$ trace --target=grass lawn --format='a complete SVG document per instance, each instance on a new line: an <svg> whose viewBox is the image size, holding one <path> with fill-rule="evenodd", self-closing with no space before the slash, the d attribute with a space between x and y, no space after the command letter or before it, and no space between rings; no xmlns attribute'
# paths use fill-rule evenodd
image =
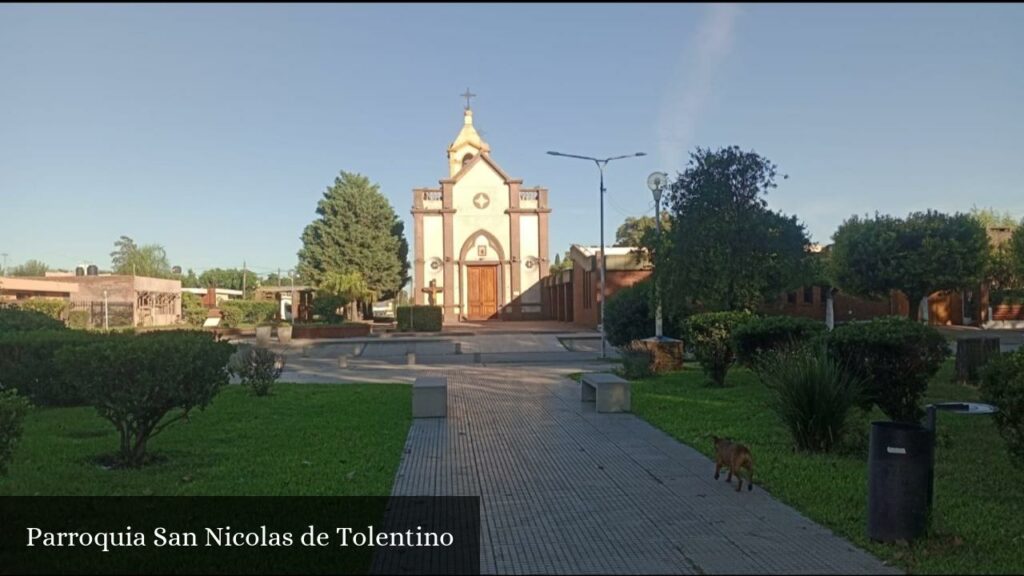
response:
<svg viewBox="0 0 1024 576"><path fill-rule="evenodd" d="M95 457L115 451L119 441L112 425L98 416L92 407L35 409L28 417L8 475L0 478L0 495L335 495L389 495L411 421L411 388L406 385L344 385L276 384L270 397L257 398L237 384L224 389L204 412L195 412L190 421L173 424L149 443L149 451L159 457L157 461L137 470L107 470L95 462Z"/></svg>
<svg viewBox="0 0 1024 576"><path fill-rule="evenodd" d="M867 467L866 458L868 420L859 423L851 448L838 455L811 455L794 453L788 432L767 407L768 391L749 370L732 368L726 389L710 388L698 366L689 363L683 371L634 383L632 394L632 411L679 440L710 456L713 448L707 434L732 437L751 446L755 461L755 485L892 564L915 573L1020 573L1024 568L1024 493L1020 486L1020 470L1008 461L1005 446L990 417L939 414L934 520L930 537L909 547L871 543L866 536ZM927 400L977 400L977 390L952 382L952 364L950 360L932 381ZM885 419L878 412L871 419Z"/></svg>

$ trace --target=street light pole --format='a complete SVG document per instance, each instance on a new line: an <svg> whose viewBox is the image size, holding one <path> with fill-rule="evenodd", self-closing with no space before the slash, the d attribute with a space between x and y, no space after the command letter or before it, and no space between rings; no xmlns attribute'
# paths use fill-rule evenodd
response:
<svg viewBox="0 0 1024 576"><path fill-rule="evenodd" d="M613 160L635 157L646 156L643 152L600 159L592 157L548 151L549 155L566 157L593 161L599 169L600 177L599 197L600 213L600 318L599 322L601 337L601 359L607 358L606 350L605 313L605 286L606 260L604 238L604 197L606 190L604 185L603 170L608 163Z"/></svg>
<svg viewBox="0 0 1024 576"><path fill-rule="evenodd" d="M655 203L656 237L656 247L661 248L661 229L660 202L665 184L667 181L668 175L662 172L655 172L650 175L648 179L648 185L651 190L654 197ZM655 337L660 341L663 337L662 299L659 286L661 279L656 266L653 272L654 278L654 286L656 307L655 318Z"/></svg>

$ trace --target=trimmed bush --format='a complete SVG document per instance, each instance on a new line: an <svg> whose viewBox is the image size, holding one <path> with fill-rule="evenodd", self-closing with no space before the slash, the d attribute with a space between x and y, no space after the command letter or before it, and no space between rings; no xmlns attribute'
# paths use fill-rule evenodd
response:
<svg viewBox="0 0 1024 576"><path fill-rule="evenodd" d="M442 306L416 305L414 306L399 306L396 310L396 318L399 331L441 331L443 318Z"/></svg>
<svg viewBox="0 0 1024 576"><path fill-rule="evenodd" d="M271 387L281 375L286 362L285 357L265 348L255 347L249 347L232 356L230 364L230 371L239 376L241 380L241 384L251 389L256 396L265 396L269 394Z"/></svg>
<svg viewBox="0 0 1024 576"><path fill-rule="evenodd" d="M0 333L0 388L15 388L35 404L42 406L69 406L86 404L86 397L78 379L78 369L67 372L60 370L54 360L58 351L64 348L80 347L100 337L97 333L67 330L42 330L44 331Z"/></svg>
<svg viewBox="0 0 1024 576"><path fill-rule="evenodd" d="M619 290L607 300L605 312L605 333L609 343L614 346L618 347L627 345L633 341L653 336L655 332L655 325L654 314L650 306L652 295L651 291L652 285L650 281L642 281Z"/></svg>
<svg viewBox="0 0 1024 576"><path fill-rule="evenodd" d="M930 379L939 369L950 353L949 346L945 338L933 328L905 318L892 316L838 326L826 338L830 352L849 370L864 382L865 393L862 400L862 407L867 409L876 404L891 420L917 424L925 414L920 404Z"/></svg>
<svg viewBox="0 0 1024 576"><path fill-rule="evenodd" d="M621 375L628 380L633 380L647 378L653 375L652 365L653 363L653 355L650 349L640 342L634 341L622 347L620 351L622 362Z"/></svg>
<svg viewBox="0 0 1024 576"><path fill-rule="evenodd" d="M312 303L312 309L314 317L328 323L343 323L345 319L345 312L344 307L346 303L345 299L339 296L327 294L317 294Z"/></svg>
<svg viewBox="0 0 1024 576"><path fill-rule="evenodd" d="M200 297L189 292L182 292L182 316L186 323L192 326L202 326L208 316L208 309L204 306Z"/></svg>
<svg viewBox="0 0 1024 576"><path fill-rule="evenodd" d="M223 315L222 323L223 327L231 328L246 324L258 324L272 322L278 310L278 302L270 301L236 300L224 300L218 306Z"/></svg>
<svg viewBox="0 0 1024 576"><path fill-rule="evenodd" d="M734 332L735 347L737 360L745 366L753 367L761 355L786 348L803 346L814 340L825 332L825 324L808 318L784 316L768 316L753 319L738 326Z"/></svg>
<svg viewBox="0 0 1024 576"><path fill-rule="evenodd" d="M63 322L47 315L34 310L24 310L14 306L6 306L0 305L0 335L12 332L23 332L45 330L62 330L66 328Z"/></svg>
<svg viewBox="0 0 1024 576"><path fill-rule="evenodd" d="M412 306L400 306L396 308L396 321L398 330L403 332L412 331Z"/></svg>
<svg viewBox="0 0 1024 576"><path fill-rule="evenodd" d="M998 407L998 412L994 414L996 423L1001 435L1005 439L1009 453L1022 465L1024 465L1024 347L1016 351L993 357L981 371L981 391L985 401Z"/></svg>
<svg viewBox="0 0 1024 576"><path fill-rule="evenodd" d="M118 432L120 440L116 463L124 466L139 467L145 462L147 444L155 436L177 421L187 418L193 409L204 409L230 380L227 365L235 346L216 339L214 335L206 332L174 330L148 333L136 336L126 335L104 335L88 345L65 347L56 353L56 362L60 370L78 376L89 400L101 417L111 422Z"/></svg>
<svg viewBox="0 0 1024 576"><path fill-rule="evenodd" d="M90 312L86 310L74 310L68 313L68 327L79 330L85 330L90 328Z"/></svg>
<svg viewBox="0 0 1024 576"><path fill-rule="evenodd" d="M861 392L861 382L831 357L822 345L807 349L791 348L765 354L759 361L759 375L762 381L773 393L771 406L789 430L798 449L811 452L829 452L840 443L845 432L850 411L859 404Z"/></svg>
<svg viewBox="0 0 1024 576"><path fill-rule="evenodd" d="M696 314L687 319L684 325L684 341L701 365L704 371L715 385L724 386L727 373L735 358L733 331L740 325L752 318L751 313L738 311L727 311Z"/></svg>
<svg viewBox="0 0 1024 576"><path fill-rule="evenodd" d="M24 310L29 310L37 312L58 320L63 320L64 315L68 307L68 302L62 299L36 298L19 301L17 305Z"/></svg>
<svg viewBox="0 0 1024 576"><path fill-rule="evenodd" d="M22 434L22 424L29 407L29 403L24 397L17 395L16 390L0 390L0 476L6 475L9 463L12 459L13 452Z"/></svg>

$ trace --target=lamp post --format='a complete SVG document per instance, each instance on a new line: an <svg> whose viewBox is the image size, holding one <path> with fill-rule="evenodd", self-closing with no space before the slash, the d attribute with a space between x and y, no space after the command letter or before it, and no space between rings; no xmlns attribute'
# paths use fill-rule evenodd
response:
<svg viewBox="0 0 1024 576"><path fill-rule="evenodd" d="M664 188L668 175L663 172L654 172L648 178L648 187L652 192L655 202L656 246L661 247L661 229L660 202ZM663 328L662 305L659 284L660 278L658 274L657 267L655 265L654 274L654 286L656 307L655 320L655 337L660 340L663 336Z"/></svg>
<svg viewBox="0 0 1024 576"><path fill-rule="evenodd" d="M606 190L604 185L603 172L604 168L610 161L627 158L646 156L643 152L600 159L592 157L548 151L548 155L565 157L591 161L595 163L600 173L599 201L600 207L600 292L601 296L600 307L601 358L606 358L605 329L605 274L606 262L604 240L604 205L603 200Z"/></svg>

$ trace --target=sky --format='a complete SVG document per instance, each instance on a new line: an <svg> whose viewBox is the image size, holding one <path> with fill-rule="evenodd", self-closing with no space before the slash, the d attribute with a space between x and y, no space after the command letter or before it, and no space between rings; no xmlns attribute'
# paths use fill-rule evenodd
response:
<svg viewBox="0 0 1024 576"><path fill-rule="evenodd" d="M243 265L262 274L294 267L303 228L314 219L317 202L340 170L362 173L378 184L412 235L411 191L447 176L446 150L462 125L463 90L472 89L475 125L492 148L491 156L512 176L549 189L551 254L600 240L598 173L594 164L544 154L549 150L597 157L646 152L645 156L612 162L606 170L605 237L610 244L624 217L653 214L654 204L645 182L651 171L682 172L694 147L738 146L764 155L788 177L767 195L770 208L798 216L815 242L826 243L849 215L990 207L1024 217L1024 5L676 5L666 4L108 5L0 5L0 248L10 266L35 258L55 268L87 263L109 266L114 243L120 235L164 246L172 264L196 270Z"/></svg>

